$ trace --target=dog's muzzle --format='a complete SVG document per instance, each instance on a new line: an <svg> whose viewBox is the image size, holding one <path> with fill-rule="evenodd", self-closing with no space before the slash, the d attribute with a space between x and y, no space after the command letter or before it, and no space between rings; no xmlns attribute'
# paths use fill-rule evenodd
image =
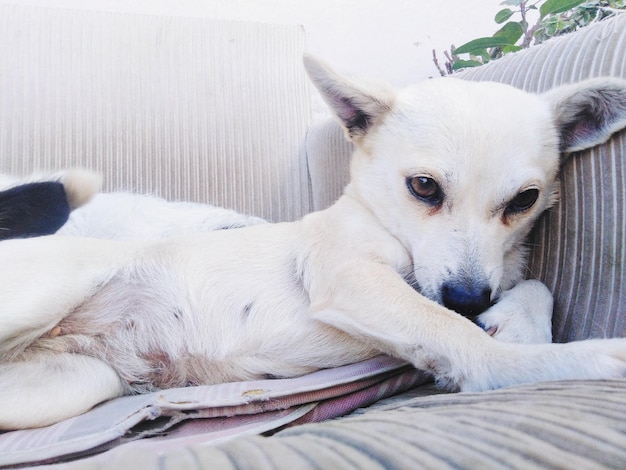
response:
<svg viewBox="0 0 626 470"><path fill-rule="evenodd" d="M487 284L471 282L462 283L454 281L450 281L443 284L441 291L441 298L444 306L454 311L473 320L478 315L487 310L491 305L491 289Z"/></svg>

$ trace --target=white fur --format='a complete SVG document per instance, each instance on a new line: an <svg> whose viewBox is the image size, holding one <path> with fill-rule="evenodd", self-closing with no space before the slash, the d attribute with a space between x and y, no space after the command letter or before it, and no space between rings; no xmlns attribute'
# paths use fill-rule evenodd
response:
<svg viewBox="0 0 626 470"><path fill-rule="evenodd" d="M235 228L262 223L266 223L263 219L238 213L234 211L205 204L182 202L169 202L159 197L119 192L98 194L87 204L79 209L73 211L68 222L56 233L61 235L91 237L122 240L127 239L141 239L145 240L166 238L199 232Z"/></svg>
<svg viewBox="0 0 626 470"><path fill-rule="evenodd" d="M534 280L527 280L519 283L509 290L502 293L496 305L478 317L478 323L491 335L501 341L517 343L550 343L552 339L552 313L553 301L551 293L541 282Z"/></svg>
<svg viewBox="0 0 626 470"><path fill-rule="evenodd" d="M0 363L0 429L42 426L77 414L107 398L160 388L270 377L288 377L362 360L383 352L411 361L417 367L431 372L441 385L463 390L481 390L545 380L623 377L626 372L626 339L591 340L565 344L517 344L494 339L468 319L443 307L442 285L480 280L498 303L477 320L504 340L535 342L549 339L550 297L539 283L520 283L525 254L521 246L534 221L555 199L560 146L567 151L559 118L573 115L546 97L529 95L504 85L466 82L453 79L432 80L399 93L384 87L370 87L348 81L312 59L306 59L308 72L340 119L355 146L350 183L336 205L292 223L268 224L160 240L116 241L56 236L0 242ZM407 177L427 176L437 182L446 196L436 205L413 196L407 186ZM540 191L536 203L520 213L506 215L513 199L529 187ZM576 88L574 98L591 96L590 89L611 82L626 97L626 83L605 81ZM63 399L63 390L81 390L81 400ZM41 382L35 385L21 370L37 371ZM616 102L606 103L620 117L624 112ZM573 98L559 95L559 102L570 105ZM79 368L71 358L87 358ZM98 376L97 388L85 383ZM533 311L532 297L541 311ZM40 412L55 407L55 413Z"/></svg>

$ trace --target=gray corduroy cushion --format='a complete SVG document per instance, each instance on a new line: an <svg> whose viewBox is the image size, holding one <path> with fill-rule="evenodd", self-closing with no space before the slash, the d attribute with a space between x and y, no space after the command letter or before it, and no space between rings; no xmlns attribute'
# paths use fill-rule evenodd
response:
<svg viewBox="0 0 626 470"><path fill-rule="evenodd" d="M485 469L573 468L580 469L623 468L626 464L626 424L623 417L626 412L626 380L619 381L559 382L537 386L523 386L483 393L469 393L423 396L403 399L368 412L328 422L298 426L279 433L270 438L258 436L242 438L216 446L196 444L158 454L158 448L129 450L121 447L94 459L65 465L63 470L82 469L151 468L167 469L192 468L269 470L276 469L388 469L450 468Z"/></svg>

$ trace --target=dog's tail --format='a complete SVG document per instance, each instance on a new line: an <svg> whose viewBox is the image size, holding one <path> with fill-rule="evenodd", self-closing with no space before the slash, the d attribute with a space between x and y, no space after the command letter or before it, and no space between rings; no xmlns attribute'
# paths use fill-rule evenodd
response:
<svg viewBox="0 0 626 470"><path fill-rule="evenodd" d="M71 211L88 202L101 187L101 178L98 174L85 170L73 169L56 173L52 175L33 175L25 179L18 179L4 175L0 175L0 185L5 186L0 189L0 240L40 236L54 233L68 221Z"/></svg>
<svg viewBox="0 0 626 470"><path fill-rule="evenodd" d="M102 179L100 175L92 171L80 169L69 169L60 174L59 181L63 184L69 206L73 210L85 204L100 190L102 183Z"/></svg>

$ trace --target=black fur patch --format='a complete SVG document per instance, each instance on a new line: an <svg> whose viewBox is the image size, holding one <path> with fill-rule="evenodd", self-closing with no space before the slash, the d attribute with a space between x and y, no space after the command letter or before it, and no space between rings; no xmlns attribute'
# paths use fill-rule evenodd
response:
<svg viewBox="0 0 626 470"><path fill-rule="evenodd" d="M172 311L172 312L174 316L177 320L181 320L183 316L183 312L181 308L175 307Z"/></svg>
<svg viewBox="0 0 626 470"><path fill-rule="evenodd" d="M245 305L243 310L242 313L242 317L245 321L248 318L253 307L254 303L252 302L251 302L246 305Z"/></svg>
<svg viewBox="0 0 626 470"><path fill-rule="evenodd" d="M68 220L71 211L63 184L56 182L43 182L39 183L30 183L14 187L0 192L0 240L15 238L22 238L53 234Z"/></svg>

